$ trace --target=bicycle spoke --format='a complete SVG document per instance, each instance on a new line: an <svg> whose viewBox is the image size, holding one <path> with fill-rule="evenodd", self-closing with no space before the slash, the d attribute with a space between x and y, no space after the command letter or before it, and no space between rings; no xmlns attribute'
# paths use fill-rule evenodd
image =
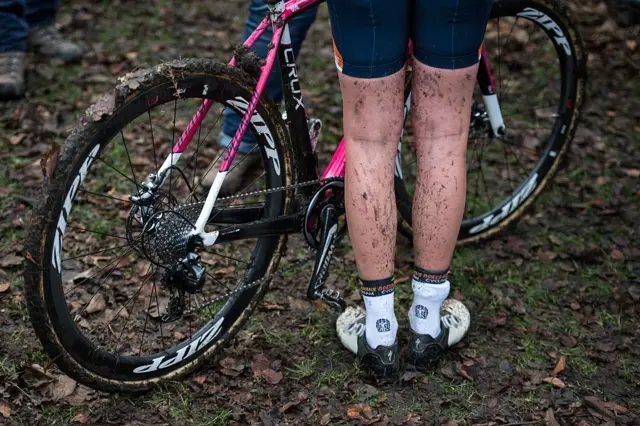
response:
<svg viewBox="0 0 640 426"><path fill-rule="evenodd" d="M103 159L98 157L93 157L96 159L100 161L105 164L116 172L135 185L137 189L141 189L141 188L137 183L137 182L132 179L113 166Z"/></svg>
<svg viewBox="0 0 640 426"><path fill-rule="evenodd" d="M110 270L106 277L103 278L98 288L91 298L87 303L80 313L84 313L91 302L103 286L107 279L112 275L114 271L118 269L117 266L121 259L133 250L129 249L121 256L117 259L116 267Z"/></svg>
<svg viewBox="0 0 640 426"><path fill-rule="evenodd" d="M214 284L219 283L219 282L210 272L206 271L205 270L206 275L212 280ZM220 284L228 291L233 291L225 284Z"/></svg>
<svg viewBox="0 0 640 426"><path fill-rule="evenodd" d="M153 274L153 278L152 297L155 293L156 305L159 315L159 308L160 306L158 296L157 286L155 277L155 273ZM159 327L160 331L162 346L163 352L165 349L165 345L164 341L163 328L161 324Z"/></svg>
<svg viewBox="0 0 640 426"><path fill-rule="evenodd" d="M156 151L155 140L154 136L153 127L150 111L150 110L151 109L147 110L148 117L148 121L151 132L152 146L152 150L154 158L155 172L156 176L158 172L158 167Z"/></svg>
<svg viewBox="0 0 640 426"><path fill-rule="evenodd" d="M139 357L142 352L142 346L144 341L144 337L148 320L149 315L145 315L145 319L143 327L141 340L140 343L140 347L138 353ZM153 298L152 299L152 295L150 295L149 298L149 302L147 308L147 313L149 312ZM147 275L149 272L152 268L151 264L147 270ZM113 317L115 318L117 315ZM146 285L146 282L145 284L142 285Z"/></svg>
<svg viewBox="0 0 640 426"><path fill-rule="evenodd" d="M61 263L71 260L95 254L103 253L109 251L121 248L129 247L131 245L129 244L125 244L127 245L123 245L109 248L105 249L101 249L96 251L85 253L72 257L68 257L61 260Z"/></svg>
<svg viewBox="0 0 640 426"><path fill-rule="evenodd" d="M79 192L84 192L92 195L101 197L129 204L133 203L129 200L127 200L103 194L98 193L81 188L78 189Z"/></svg>
<svg viewBox="0 0 640 426"><path fill-rule="evenodd" d="M124 136L122 129L120 132L122 140L123 145L125 149L125 150L132 174L133 179L137 187L141 186L138 183L133 166L128 148Z"/></svg>
<svg viewBox="0 0 640 426"><path fill-rule="evenodd" d="M87 232L110 237L119 239L128 240L126 237L124 237L116 235L103 232L96 231L85 228L80 228L72 226L67 226L67 229L75 229L80 231Z"/></svg>

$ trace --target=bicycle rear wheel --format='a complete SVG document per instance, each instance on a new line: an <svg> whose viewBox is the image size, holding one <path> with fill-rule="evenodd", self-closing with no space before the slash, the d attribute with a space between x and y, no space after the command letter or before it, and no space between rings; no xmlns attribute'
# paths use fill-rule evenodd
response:
<svg viewBox="0 0 640 426"><path fill-rule="evenodd" d="M475 89L467 158L467 194L465 212L458 237L459 244L478 241L488 238L517 220L547 186L566 156L576 128L584 99L586 72L584 49L578 32L561 3L542 0L495 0L484 40L484 46L506 128L506 135L493 137L479 87ZM410 127L408 127L398 148L395 185L397 204L400 216L399 226L401 231L411 238L412 197L416 174L416 154ZM410 102L406 103L406 111L410 110ZM410 95L410 87L406 92L407 100Z"/></svg>
<svg viewBox="0 0 640 426"><path fill-rule="evenodd" d="M67 140L52 177L46 179L41 201L33 217L25 273L28 305L33 326L48 354L67 375L88 386L105 391L141 391L194 370L209 356L220 350L240 329L266 291L269 281L248 289L244 285L274 273L284 248L285 234L243 240L198 250L207 276L201 293L180 293L172 282L177 276L171 269L179 259L183 238L191 229L184 221L195 223L203 204L198 186L219 150L215 148L216 128L226 107L241 115L251 99L255 83L239 70L206 60L180 60L134 73L88 111L94 120L86 120ZM276 105L262 97L248 127L257 141L256 152L261 154L263 172L244 191L278 188L292 183L290 144ZM172 151L173 145L204 98L215 103L160 190L154 193L152 204L133 204L130 195L136 194L146 176L155 172ZM235 207L234 212L255 212L265 219L287 214L291 208L290 193L275 191L247 204L225 201L216 205L216 214ZM211 216L206 231L218 229ZM231 168L245 158L238 153Z"/></svg>

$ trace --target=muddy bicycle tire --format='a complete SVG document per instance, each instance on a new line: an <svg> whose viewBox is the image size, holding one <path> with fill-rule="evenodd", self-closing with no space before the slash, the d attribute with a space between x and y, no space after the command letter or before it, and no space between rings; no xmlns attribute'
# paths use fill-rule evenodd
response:
<svg viewBox="0 0 640 426"><path fill-rule="evenodd" d="M143 356L124 356L103 350L84 334L70 313L63 290L61 267L56 260L62 258L59 250L69 215L73 216L70 208L65 209L65 200L71 205L84 178L91 170L92 164L111 140L132 118L146 113L148 109L178 97L205 98L228 105L225 101L238 98L250 99L256 82L240 70L208 60L186 59L163 64L127 75L119 86L98 101L68 138L61 150L58 163L51 175L45 178L40 198L31 220L26 252L25 277L25 292L32 325L49 356L63 372L84 385L104 391L143 391L161 383L181 377L191 372L224 347L242 327L268 289L269 281L231 296L215 315L198 331L175 346L155 354ZM264 95L258 103L256 110L273 136L279 164L267 167L267 156L264 150L266 139L254 132L265 163L267 186L276 187L292 184L292 162L289 137L276 105ZM259 237L244 276L248 283L275 272L285 247L286 235ZM268 195L265 204L265 217L274 217L289 213L292 204L289 192L275 192Z"/></svg>

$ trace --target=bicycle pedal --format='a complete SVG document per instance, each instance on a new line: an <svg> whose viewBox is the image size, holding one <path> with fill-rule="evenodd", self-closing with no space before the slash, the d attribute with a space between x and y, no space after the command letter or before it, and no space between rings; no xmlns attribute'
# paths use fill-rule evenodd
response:
<svg viewBox="0 0 640 426"><path fill-rule="evenodd" d="M332 205L326 205L323 209L320 215L320 219L322 224L323 229L319 247L318 248L312 275L308 287L307 297L312 300L317 299L322 291L328 276L329 266L332 259L332 255L339 235L338 210Z"/></svg>
<svg viewBox="0 0 640 426"><path fill-rule="evenodd" d="M317 298L321 300L327 304L329 308L335 312L341 313L345 311L347 306L344 299L337 290L330 289L326 289L321 292L317 294Z"/></svg>

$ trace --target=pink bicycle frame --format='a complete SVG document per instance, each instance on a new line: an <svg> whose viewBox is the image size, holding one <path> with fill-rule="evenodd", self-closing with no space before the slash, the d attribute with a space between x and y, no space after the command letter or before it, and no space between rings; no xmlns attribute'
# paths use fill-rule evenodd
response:
<svg viewBox="0 0 640 426"><path fill-rule="evenodd" d="M204 245L209 246L214 244L217 238L217 232L205 233L204 228L217 198L224 179L230 168L256 108L257 104L265 89L268 78L272 70L281 43L290 44L290 38L288 21L293 15L325 0L291 0L286 2L282 0L269 6L270 14L266 16L256 29L242 45L251 48L270 26L275 22L271 48L268 53L254 92L242 117L241 122L226 152L218 172L210 189L201 213L192 234L200 236ZM214 102L206 98L200 106L189 124L173 147L172 151L158 171L158 176L165 176L168 169L176 164L182 154L188 146ZM485 104L490 120L492 129L497 132L505 128L498 104L487 60L482 48L480 52L482 59L478 79L480 83ZM328 165L321 176L325 178L344 176L345 166L345 142L343 137ZM410 106L410 98L405 105L405 119ZM229 62L229 66L236 66L236 61L235 57ZM396 166L396 173L401 177L401 171ZM413 52L411 42L409 42L409 53ZM402 148L399 143L399 153Z"/></svg>

